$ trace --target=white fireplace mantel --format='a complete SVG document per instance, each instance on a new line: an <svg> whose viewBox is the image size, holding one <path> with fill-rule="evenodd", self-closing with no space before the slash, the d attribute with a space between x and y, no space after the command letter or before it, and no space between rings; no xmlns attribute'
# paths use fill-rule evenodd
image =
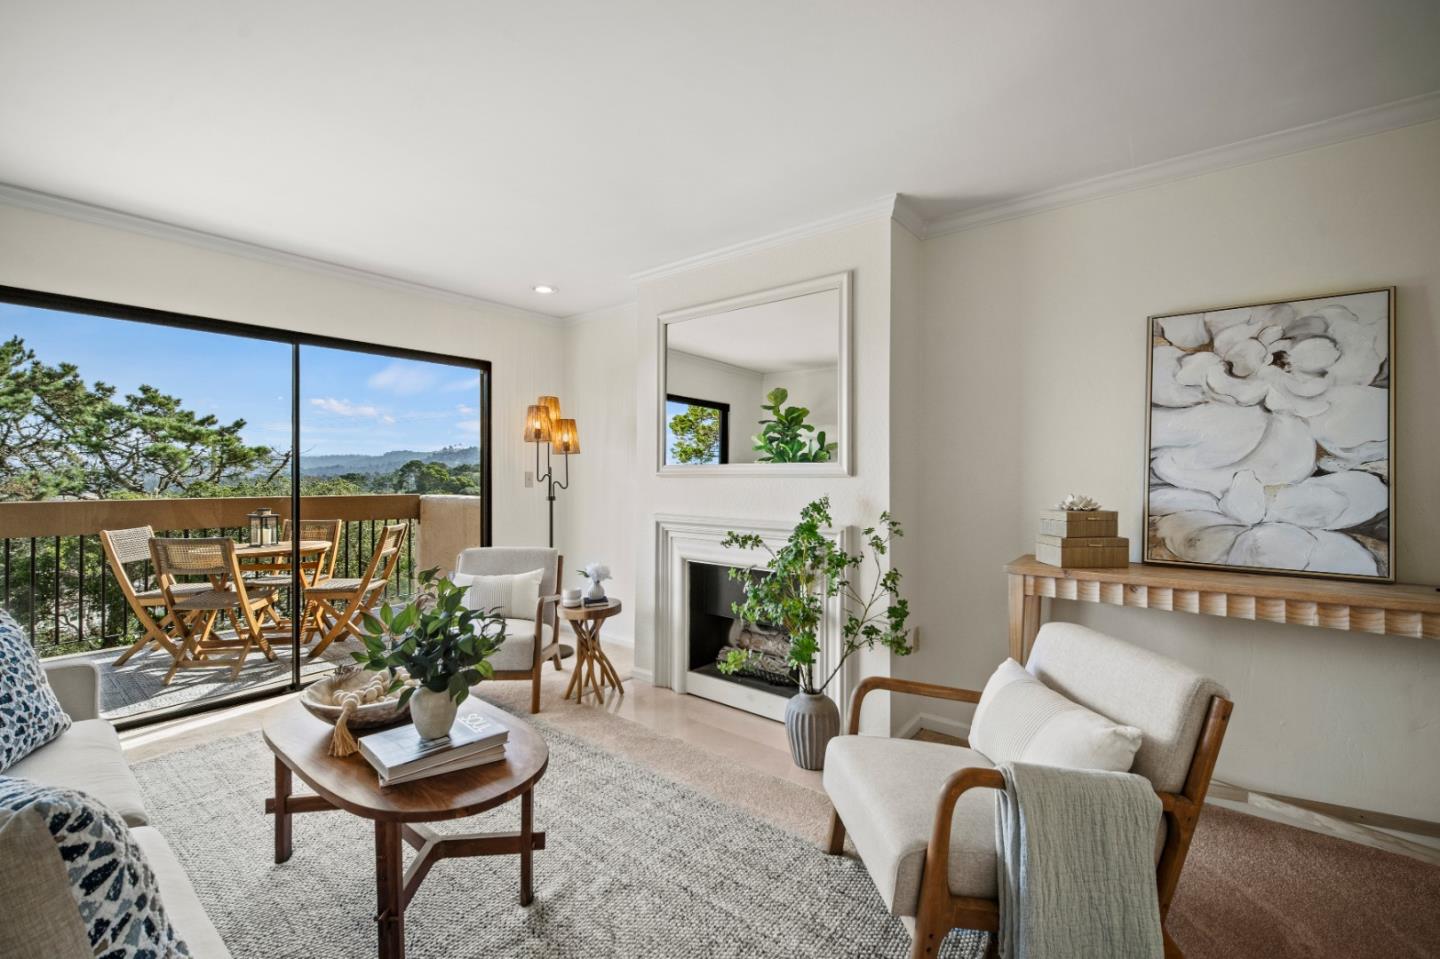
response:
<svg viewBox="0 0 1440 959"><path fill-rule="evenodd" d="M681 693L693 692L712 698L723 696L727 704L773 718L782 718L785 698L712 678L690 674L688 666L689 618L689 564L695 562L744 567L764 567L766 554L721 545L729 530L757 534L772 548L782 547L794 528L790 522L670 515L655 516L657 546L653 683ZM826 612L821 624L817 675L823 678L840 658L844 610L841 596L827 597ZM844 711L852 685L851 664L847 663L826 692ZM823 531L826 537L849 551L851 533L848 527Z"/></svg>

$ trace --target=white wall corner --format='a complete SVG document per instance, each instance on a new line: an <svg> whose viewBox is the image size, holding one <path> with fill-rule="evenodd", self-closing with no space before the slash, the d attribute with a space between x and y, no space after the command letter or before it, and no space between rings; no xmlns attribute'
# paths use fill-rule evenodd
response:
<svg viewBox="0 0 1440 959"><path fill-rule="evenodd" d="M903 194L895 194L892 198L891 218L918 239L924 239L928 235L929 227L927 222Z"/></svg>
<svg viewBox="0 0 1440 959"><path fill-rule="evenodd" d="M895 738L906 739L913 738L922 728L930 731L968 740L970 729L970 721L958 719L940 714L927 712L920 712L913 715L895 734Z"/></svg>

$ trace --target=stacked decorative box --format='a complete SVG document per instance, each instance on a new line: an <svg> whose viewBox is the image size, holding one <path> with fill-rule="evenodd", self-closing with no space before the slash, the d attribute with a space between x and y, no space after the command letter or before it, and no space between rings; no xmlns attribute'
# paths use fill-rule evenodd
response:
<svg viewBox="0 0 1440 959"><path fill-rule="evenodd" d="M1042 511L1035 552L1036 560L1062 568L1102 568L1125 567L1129 562L1128 538L1118 536L1118 514L1114 511L1095 509L1057 509Z"/></svg>

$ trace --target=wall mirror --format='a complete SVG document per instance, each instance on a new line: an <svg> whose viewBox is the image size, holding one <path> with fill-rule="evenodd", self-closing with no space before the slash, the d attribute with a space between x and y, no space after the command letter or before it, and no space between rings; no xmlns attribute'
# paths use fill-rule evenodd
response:
<svg viewBox="0 0 1440 959"><path fill-rule="evenodd" d="M665 475L742 474L849 475L851 450L850 394L851 274L847 272L667 313L659 316L658 466Z"/></svg>

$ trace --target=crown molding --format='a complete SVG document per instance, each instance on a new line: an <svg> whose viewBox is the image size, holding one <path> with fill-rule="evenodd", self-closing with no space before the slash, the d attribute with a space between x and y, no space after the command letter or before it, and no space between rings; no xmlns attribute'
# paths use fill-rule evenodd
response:
<svg viewBox="0 0 1440 959"><path fill-rule="evenodd" d="M0 183L0 204L55 215L221 253L394 290L527 321L564 326L564 321L557 316L536 312L448 289L249 242L9 184Z"/></svg>
<svg viewBox="0 0 1440 959"><path fill-rule="evenodd" d="M629 278L631 282L640 283L714 264L853 225L883 218L896 217L897 208L902 201L898 194L889 194L867 204L836 215L772 233L758 238L730 245L687 257L631 274ZM907 218L914 216L907 205Z"/></svg>
<svg viewBox="0 0 1440 959"><path fill-rule="evenodd" d="M1317 122L1006 200L967 209L929 221L920 236L926 239L1093 200L1327 146L1349 140L1440 119L1440 90Z"/></svg>
<svg viewBox="0 0 1440 959"><path fill-rule="evenodd" d="M893 198L892 218L918 239L924 239L928 232L928 224L924 217L918 212L904 195L896 194Z"/></svg>

